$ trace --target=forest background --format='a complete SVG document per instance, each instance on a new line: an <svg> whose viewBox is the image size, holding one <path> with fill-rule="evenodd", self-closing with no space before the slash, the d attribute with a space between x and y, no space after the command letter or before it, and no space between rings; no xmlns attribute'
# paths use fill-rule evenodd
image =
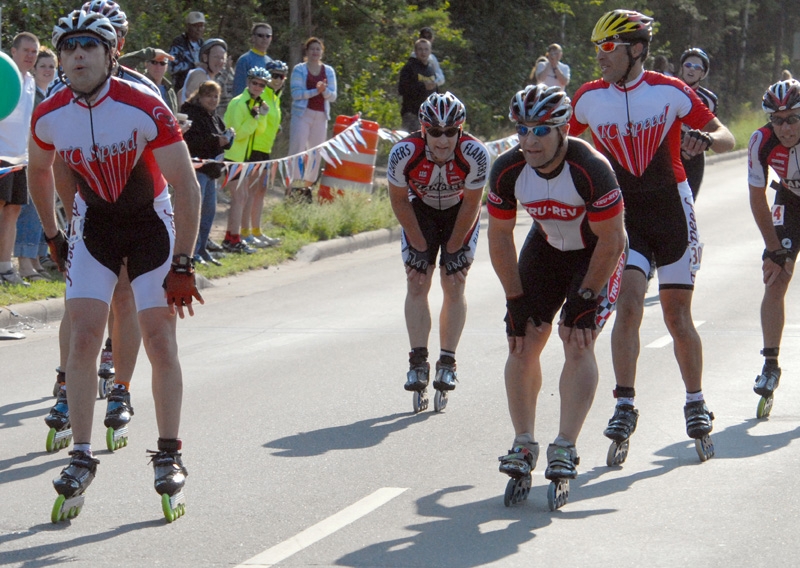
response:
<svg viewBox="0 0 800 568"><path fill-rule="evenodd" d="M800 3L796 0L646 0L621 3L598 0L413 0L117 0L131 22L125 50L131 51L150 46L168 49L173 38L185 30L185 15L191 11L204 11L207 21L205 38L221 37L229 44L229 55L235 59L249 49L250 26L255 22L269 22L274 33L269 55L293 65L301 60L300 44L311 35L323 38L326 47L324 61L336 69L339 84L338 99L333 108L333 114L352 115L357 113L390 129L400 125L397 77L411 52L420 27L431 26L435 32L434 50L447 77L443 90L454 92L467 106L469 131L489 141L512 133L507 114L510 97L527 83L532 65L550 43L561 43L573 76L567 90L572 94L581 84L599 76L590 36L597 19L607 11L622 7L638 10L657 20L649 58L664 54L677 69L680 54L688 47L702 47L711 57L711 71L704 84L720 97L719 117L725 122L758 108L765 88L779 79L783 68L800 74ZM14 35L22 30L35 33L47 46L57 18L80 6L76 0L2 0L2 46L7 50ZM283 94L284 134L289 114L290 96Z"/></svg>

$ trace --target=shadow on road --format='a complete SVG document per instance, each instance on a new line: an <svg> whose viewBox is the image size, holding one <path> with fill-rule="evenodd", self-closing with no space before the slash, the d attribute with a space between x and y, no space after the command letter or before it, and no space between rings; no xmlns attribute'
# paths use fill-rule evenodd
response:
<svg viewBox="0 0 800 568"><path fill-rule="evenodd" d="M38 399L10 404L0 407L0 429L13 428L11 427L21 426L21 421L33 418L46 416L49 412L49 408L38 408L18 413L13 412L17 410L29 406L38 405L45 401L55 401L54 397L43 397ZM42 421L42 430L46 433L46 427Z"/></svg>
<svg viewBox="0 0 800 568"><path fill-rule="evenodd" d="M435 414L430 412L424 412L419 414L407 413L396 413L388 416L368 419L351 424L321 429L309 432L303 432L266 443L264 447L280 450L272 454L281 457L302 457L322 455L329 451L338 450L361 449L377 446L386 439L389 434L399 431L411 425L423 422Z"/></svg>
<svg viewBox="0 0 800 568"><path fill-rule="evenodd" d="M472 486L457 486L443 489L417 500L417 513L433 520L405 527L411 531L418 531L417 535L377 543L339 558L335 565L354 566L416 566L459 567L482 566L518 554L520 546L536 537L536 531L550 525L554 514L560 519L577 519L613 512L609 510L570 512L566 509L553 514L547 509L546 485L532 488L528 501L523 505L508 508L503 505L502 488L497 497L470 503L452 506L442 505L441 500L449 494L469 490ZM457 549L452 543L458 543Z"/></svg>

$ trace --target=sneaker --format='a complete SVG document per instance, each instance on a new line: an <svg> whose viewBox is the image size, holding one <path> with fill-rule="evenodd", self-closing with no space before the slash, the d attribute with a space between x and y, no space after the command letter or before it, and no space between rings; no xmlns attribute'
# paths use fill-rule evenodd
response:
<svg viewBox="0 0 800 568"><path fill-rule="evenodd" d="M39 261L40 265L46 270L51 271L58 271L58 267L56 263L48 256L40 256Z"/></svg>
<svg viewBox="0 0 800 568"><path fill-rule="evenodd" d="M5 285L16 285L26 287L30 287L30 283L29 283L22 279L18 272L12 268L12 269L4 273L0 273L0 284Z"/></svg>
<svg viewBox="0 0 800 568"><path fill-rule="evenodd" d="M223 251L223 247L218 243L217 243L210 238L207 239L206 247L205 247L208 251L213 252L221 252Z"/></svg>
<svg viewBox="0 0 800 568"><path fill-rule="evenodd" d="M207 266L207 262L198 254L193 256L193 261L195 265L203 266Z"/></svg>
<svg viewBox="0 0 800 568"><path fill-rule="evenodd" d="M249 246L241 240L235 243L226 240L222 242L222 246L225 251L237 254L254 254L257 250Z"/></svg>
<svg viewBox="0 0 800 568"><path fill-rule="evenodd" d="M266 248L270 246L261 240L252 235L244 238L243 241L247 245L251 247L258 248Z"/></svg>
<svg viewBox="0 0 800 568"><path fill-rule="evenodd" d="M275 238L267 236L268 235L260 235L255 237L260 240L268 246L270 247L279 245L281 242L281 238Z"/></svg>
<svg viewBox="0 0 800 568"><path fill-rule="evenodd" d="M210 254L207 250L202 250L199 255L202 260L206 263L210 263L216 266L222 266L222 263Z"/></svg>

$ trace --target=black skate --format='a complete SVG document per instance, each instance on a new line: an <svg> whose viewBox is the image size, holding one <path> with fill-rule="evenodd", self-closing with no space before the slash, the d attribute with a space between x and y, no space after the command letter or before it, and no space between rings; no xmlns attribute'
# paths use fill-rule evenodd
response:
<svg viewBox="0 0 800 568"><path fill-rule="evenodd" d="M511 477L507 484L504 496L504 505L507 507L528 499L532 481L532 471L538 459L538 443L532 450L522 445L516 446L510 450L507 455L497 458L500 462L499 471Z"/></svg>
<svg viewBox="0 0 800 568"><path fill-rule="evenodd" d="M115 388L109 391L107 409L104 424L107 428L106 437L107 449L112 452L128 445L128 424L134 414L133 408L130 403L130 394L128 390L123 388Z"/></svg>
<svg viewBox="0 0 800 568"><path fill-rule="evenodd" d="M53 397L58 397L58 393L61 388L65 383L65 372L61 370L60 366L56 368L57 378L53 390Z"/></svg>
<svg viewBox="0 0 800 568"><path fill-rule="evenodd" d="M182 462L181 455L178 451L155 451L146 450L151 456L151 463L153 464L155 477L154 486L156 490L161 496L162 510L168 523L172 522L185 514L185 496L183 490L188 473Z"/></svg>
<svg viewBox="0 0 800 568"><path fill-rule="evenodd" d="M448 392L454 390L456 387L457 376L455 364L451 365L440 362L436 362L436 375L433 384L433 386L436 391L434 406L436 412L440 412L444 410L447 404L447 400Z"/></svg>
<svg viewBox="0 0 800 568"><path fill-rule="evenodd" d="M101 360L98 370L98 395L100 399L105 399L112 390L115 376L115 369L112 356L112 351L104 347L101 353Z"/></svg>
<svg viewBox="0 0 800 568"><path fill-rule="evenodd" d="M777 389L781 375L781 369L776 365L768 365L765 363L761 374L755 378L754 392L761 396L757 409L757 419L765 418L769 416L774 400L774 391Z"/></svg>
<svg viewBox="0 0 800 568"><path fill-rule="evenodd" d="M548 465L544 476L551 481L548 491L548 506L551 511L557 510L568 502L569 494L569 481L577 477L577 471L575 466L579 464L580 459L576 454L575 446L565 447L549 444L547 451Z"/></svg>
<svg viewBox="0 0 800 568"><path fill-rule="evenodd" d="M76 517L80 512L84 503L84 493L95 477L98 460L81 451L70 451L71 459L69 465L63 469L59 477L53 481L54 487L59 495L56 500L51 513L51 522L55 523Z"/></svg>
<svg viewBox="0 0 800 568"><path fill-rule="evenodd" d="M687 435L695 440L695 447L701 462L706 461L715 455L715 450L714 445L709 434L713 428L714 415L709 410L703 400L687 403L684 408Z"/></svg>
<svg viewBox="0 0 800 568"><path fill-rule="evenodd" d="M616 406L614 413L605 430L604 435L613 441L609 448L606 462L609 467L620 465L625 462L629 449L629 441L630 437L635 431L638 421L638 411L632 405L622 404Z"/></svg>
<svg viewBox="0 0 800 568"><path fill-rule="evenodd" d="M430 366L428 362L412 365L407 374L407 381L404 386L405 390L413 392L413 409L415 414L426 410L428 406L428 402L427 388L429 380L429 376Z"/></svg>
<svg viewBox="0 0 800 568"><path fill-rule="evenodd" d="M52 408L49 415L45 417L45 423L50 428L46 440L46 451L49 453L68 447L72 439L72 431L70 422L66 391L65 389L59 389L56 403Z"/></svg>

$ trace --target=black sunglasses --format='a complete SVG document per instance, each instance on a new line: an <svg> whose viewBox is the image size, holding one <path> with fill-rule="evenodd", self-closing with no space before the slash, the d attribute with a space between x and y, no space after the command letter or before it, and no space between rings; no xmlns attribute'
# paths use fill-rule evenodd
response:
<svg viewBox="0 0 800 568"><path fill-rule="evenodd" d="M430 137L438 138L444 135L450 138L455 136L460 132L460 128L456 126L452 126L444 128L438 127L432 127L426 128L426 134L432 136Z"/></svg>
<svg viewBox="0 0 800 568"><path fill-rule="evenodd" d="M150 60L149 63L153 65L165 66L169 63L166 61Z"/></svg>
<svg viewBox="0 0 800 568"><path fill-rule="evenodd" d="M60 51L64 51L71 52L78 48L79 46L84 49L92 49L103 45L103 43L99 38L91 36L78 36L76 37L69 37L62 42L59 48Z"/></svg>
<svg viewBox="0 0 800 568"><path fill-rule="evenodd" d="M272 37L272 34L260 33L254 33L254 35L258 37L263 39Z"/></svg>

